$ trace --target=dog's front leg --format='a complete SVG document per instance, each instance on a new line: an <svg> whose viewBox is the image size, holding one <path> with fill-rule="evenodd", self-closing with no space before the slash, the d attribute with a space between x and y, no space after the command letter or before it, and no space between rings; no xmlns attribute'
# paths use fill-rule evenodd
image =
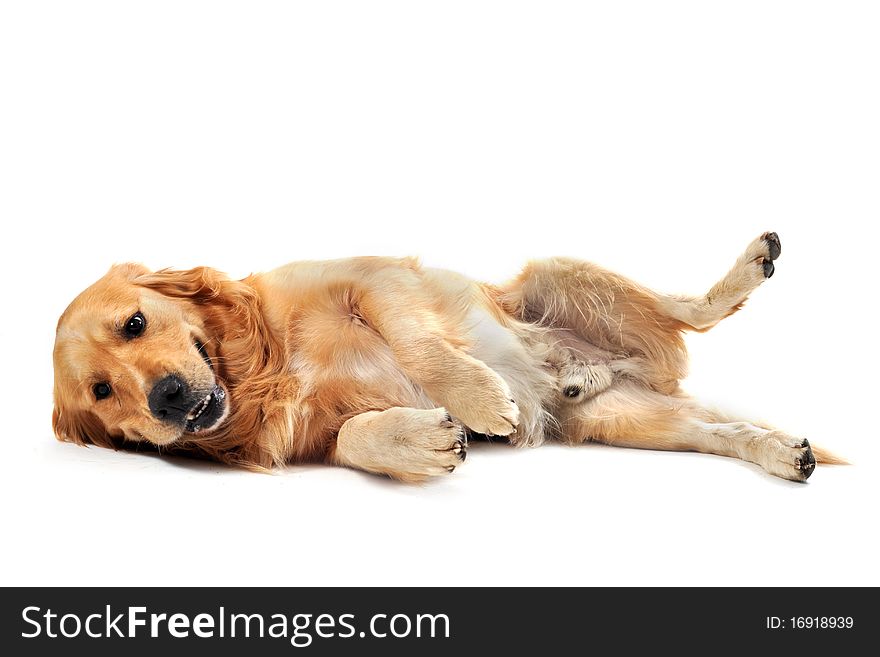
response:
<svg viewBox="0 0 880 657"><path fill-rule="evenodd" d="M387 475L400 480L414 482L451 472L464 461L466 454L466 443L461 426L454 422L443 407L431 410L395 407L382 411L372 411L360 414L345 422L338 433L336 444L329 459L334 463L360 469L373 473Z"/></svg>
<svg viewBox="0 0 880 657"><path fill-rule="evenodd" d="M437 405L445 407L452 416L476 433L504 436L514 433L519 422L519 410L504 379L484 363L468 354L458 345L463 342L442 318L433 312L431 300L422 298L410 290L386 291L382 294L363 294L358 308L366 320L382 337L390 347L398 363L410 378L421 387Z"/></svg>

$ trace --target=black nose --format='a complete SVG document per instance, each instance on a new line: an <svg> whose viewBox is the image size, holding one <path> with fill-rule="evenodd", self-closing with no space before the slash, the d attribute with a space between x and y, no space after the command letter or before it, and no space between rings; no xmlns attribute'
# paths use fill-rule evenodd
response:
<svg viewBox="0 0 880 657"><path fill-rule="evenodd" d="M169 375L157 382L152 389L148 398L148 404L153 416L165 422L180 424L184 423L190 405L187 400L189 391L185 382L175 375Z"/></svg>

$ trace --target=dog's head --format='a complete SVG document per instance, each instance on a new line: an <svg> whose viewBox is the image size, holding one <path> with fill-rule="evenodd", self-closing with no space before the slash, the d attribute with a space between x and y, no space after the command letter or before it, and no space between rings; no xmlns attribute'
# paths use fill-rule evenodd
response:
<svg viewBox="0 0 880 657"><path fill-rule="evenodd" d="M53 359L55 372L53 425L57 438L81 444L114 445L114 439L145 441L161 446L187 442L219 430L229 414L229 388L224 382L218 343L223 328L212 310L223 294L222 286L232 282L210 268L152 272L140 265L115 265L104 277L80 294L64 312L58 323Z"/></svg>

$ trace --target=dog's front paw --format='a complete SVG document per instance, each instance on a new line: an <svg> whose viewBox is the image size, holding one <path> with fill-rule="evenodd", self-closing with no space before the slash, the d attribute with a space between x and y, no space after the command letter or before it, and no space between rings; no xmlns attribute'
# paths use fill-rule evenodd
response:
<svg viewBox="0 0 880 657"><path fill-rule="evenodd" d="M394 408L386 411L382 422L390 422L394 429L390 436L390 444L380 457L388 474L397 479L410 482L419 482L431 477L451 473L466 460L467 444L463 428L453 420L444 408L425 410L402 408Z"/></svg>
<svg viewBox="0 0 880 657"><path fill-rule="evenodd" d="M764 439L761 446L762 456L759 463L770 473L789 480L802 482L807 480L815 470L816 460L807 439L795 438L778 431L771 431Z"/></svg>
<svg viewBox="0 0 880 657"><path fill-rule="evenodd" d="M514 400L502 400L493 405L487 404L467 411L458 418L473 432L490 436L507 436L515 433L519 422L519 410Z"/></svg>
<svg viewBox="0 0 880 657"><path fill-rule="evenodd" d="M424 409L395 407L382 411L368 411L352 418L341 427L333 456L335 462L408 482L420 482L432 477L451 473L465 460L467 447L463 427L454 421L444 408Z"/></svg>
<svg viewBox="0 0 880 657"><path fill-rule="evenodd" d="M519 409L505 381L495 373L487 370L487 375L474 380L474 384L461 391L448 405L449 411L471 431L489 436L507 436L515 432L519 422Z"/></svg>

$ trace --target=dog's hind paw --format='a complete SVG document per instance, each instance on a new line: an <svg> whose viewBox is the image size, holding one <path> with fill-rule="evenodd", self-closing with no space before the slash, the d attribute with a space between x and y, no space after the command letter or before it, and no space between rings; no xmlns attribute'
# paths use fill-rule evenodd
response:
<svg viewBox="0 0 880 657"><path fill-rule="evenodd" d="M774 261L780 257L782 248L780 239L777 233L770 231L764 233L749 246L746 253L749 254L751 261L757 265L757 270L755 274L756 279L755 284L759 283L766 279L772 277L775 272L775 265Z"/></svg>
<svg viewBox="0 0 880 657"><path fill-rule="evenodd" d="M761 465L771 474L793 481L805 482L812 474L816 466L816 460L807 439L797 438L792 437L779 431L771 431L764 438L762 442L762 453Z"/></svg>
<svg viewBox="0 0 880 657"><path fill-rule="evenodd" d="M560 372L559 381L559 387L563 401L572 404L579 403L594 396L610 387L613 380L613 373L610 367L604 363L597 363L591 364L573 360L564 366Z"/></svg>

